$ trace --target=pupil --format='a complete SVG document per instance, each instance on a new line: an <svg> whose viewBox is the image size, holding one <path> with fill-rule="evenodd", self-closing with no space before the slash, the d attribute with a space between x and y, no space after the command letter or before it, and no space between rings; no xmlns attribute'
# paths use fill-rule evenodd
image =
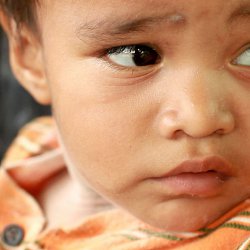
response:
<svg viewBox="0 0 250 250"><path fill-rule="evenodd" d="M144 66L151 65L157 63L159 56L156 51L149 47L145 46L136 46L134 49L133 53L133 57L134 63L138 66Z"/></svg>

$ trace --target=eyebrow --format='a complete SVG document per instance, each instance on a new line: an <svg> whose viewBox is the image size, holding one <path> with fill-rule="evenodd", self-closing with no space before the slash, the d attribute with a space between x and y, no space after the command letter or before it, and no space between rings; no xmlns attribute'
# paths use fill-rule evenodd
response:
<svg viewBox="0 0 250 250"><path fill-rule="evenodd" d="M231 23L232 23L240 19L250 19L250 3L249 0L247 4L242 4L234 11L233 12L230 16L228 20L230 24Z"/></svg>
<svg viewBox="0 0 250 250"><path fill-rule="evenodd" d="M122 20L117 23L117 20L112 20L111 21L109 17L108 20L96 21L88 22L83 24L77 29L76 33L79 38L83 40L87 38L97 40L100 42L104 42L110 38L119 40L123 39L124 35L135 33L141 33L148 29L154 26L159 25L159 23L165 23L169 25L179 25L185 23L185 17L179 13L175 13L171 12L164 15L160 16L141 18L137 18L133 19L129 18Z"/></svg>
<svg viewBox="0 0 250 250"><path fill-rule="evenodd" d="M128 21L127 21L114 28L113 33L114 34L122 34L132 32L144 31L144 29L154 25L157 24L164 22L170 24L177 24L184 23L185 17L184 19L183 15L177 13L173 14L174 13L163 16L155 17L150 17L136 20Z"/></svg>

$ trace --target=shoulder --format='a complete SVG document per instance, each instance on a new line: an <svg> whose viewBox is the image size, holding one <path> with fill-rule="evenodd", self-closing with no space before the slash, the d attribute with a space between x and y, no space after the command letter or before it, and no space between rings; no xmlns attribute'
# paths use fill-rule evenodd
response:
<svg viewBox="0 0 250 250"><path fill-rule="evenodd" d="M20 187L31 193L35 193L43 183L49 178L65 168L63 155L61 150L57 141L55 124L53 118L49 116L40 117L32 121L23 127L19 132L17 136L7 151L1 164L6 171Z"/></svg>

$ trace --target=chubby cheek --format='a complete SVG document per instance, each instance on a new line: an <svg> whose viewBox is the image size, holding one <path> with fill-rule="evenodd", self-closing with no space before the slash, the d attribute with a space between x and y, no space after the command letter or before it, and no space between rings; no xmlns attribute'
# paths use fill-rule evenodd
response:
<svg viewBox="0 0 250 250"><path fill-rule="evenodd" d="M111 189L116 188L119 182L115 183L121 171L124 172L124 166L126 159L124 152L129 152L130 146L132 139L132 133L129 133L127 128L128 122L121 127L117 125L122 122L125 123L127 117L122 117L114 111L108 111L104 108L100 107L86 107L85 103L74 100L75 105L71 105L69 110L73 110L69 113L59 107L60 113L57 113L57 119L62 139L69 157L73 165L77 168L78 172L84 175L84 177L94 184L97 180L101 180L101 184ZM126 170L125 174L130 174ZM129 135L130 138L126 137Z"/></svg>
<svg viewBox="0 0 250 250"><path fill-rule="evenodd" d="M53 109L61 137L69 159L74 167L77 175L85 178L93 187L106 194L124 192L134 185L140 177L141 168L136 164L141 161L138 153L151 125L150 117L152 112L152 107L147 107L144 102L143 99L134 94L123 93L120 91L115 93L104 88L98 87L103 80L103 76L96 74L94 80L92 70L85 70L84 76L75 78L73 73L65 78L58 80L58 75L51 79L52 85L53 105ZM122 97L126 95L126 99Z"/></svg>
<svg viewBox="0 0 250 250"><path fill-rule="evenodd" d="M132 184L134 173L137 169L130 165L133 154L132 150L133 133L132 129L129 129L130 122L124 120L114 113L105 114L105 111L101 109L94 110L94 108L85 113L79 112L78 115L64 116L71 120L65 127L65 122L64 118L59 125L64 144L69 157L74 167L77 167L77 172L84 176L89 182L95 186L97 185L107 189L108 193L114 190L118 192ZM118 126L119 122L123 123L123 126ZM123 177L121 181L121 173L123 173ZM133 172L129 171L133 169Z"/></svg>

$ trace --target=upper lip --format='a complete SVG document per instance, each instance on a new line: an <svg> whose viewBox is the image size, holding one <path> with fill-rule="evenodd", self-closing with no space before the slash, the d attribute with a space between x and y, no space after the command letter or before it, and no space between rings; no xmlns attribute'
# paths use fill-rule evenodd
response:
<svg viewBox="0 0 250 250"><path fill-rule="evenodd" d="M160 177L160 178L174 176L179 175L185 173L195 173L193 174L204 173L209 171L213 171L216 172L221 175L226 176L232 176L232 168L230 164L223 158L218 156L211 156L209 157L197 158L193 159L185 160L168 172Z"/></svg>

